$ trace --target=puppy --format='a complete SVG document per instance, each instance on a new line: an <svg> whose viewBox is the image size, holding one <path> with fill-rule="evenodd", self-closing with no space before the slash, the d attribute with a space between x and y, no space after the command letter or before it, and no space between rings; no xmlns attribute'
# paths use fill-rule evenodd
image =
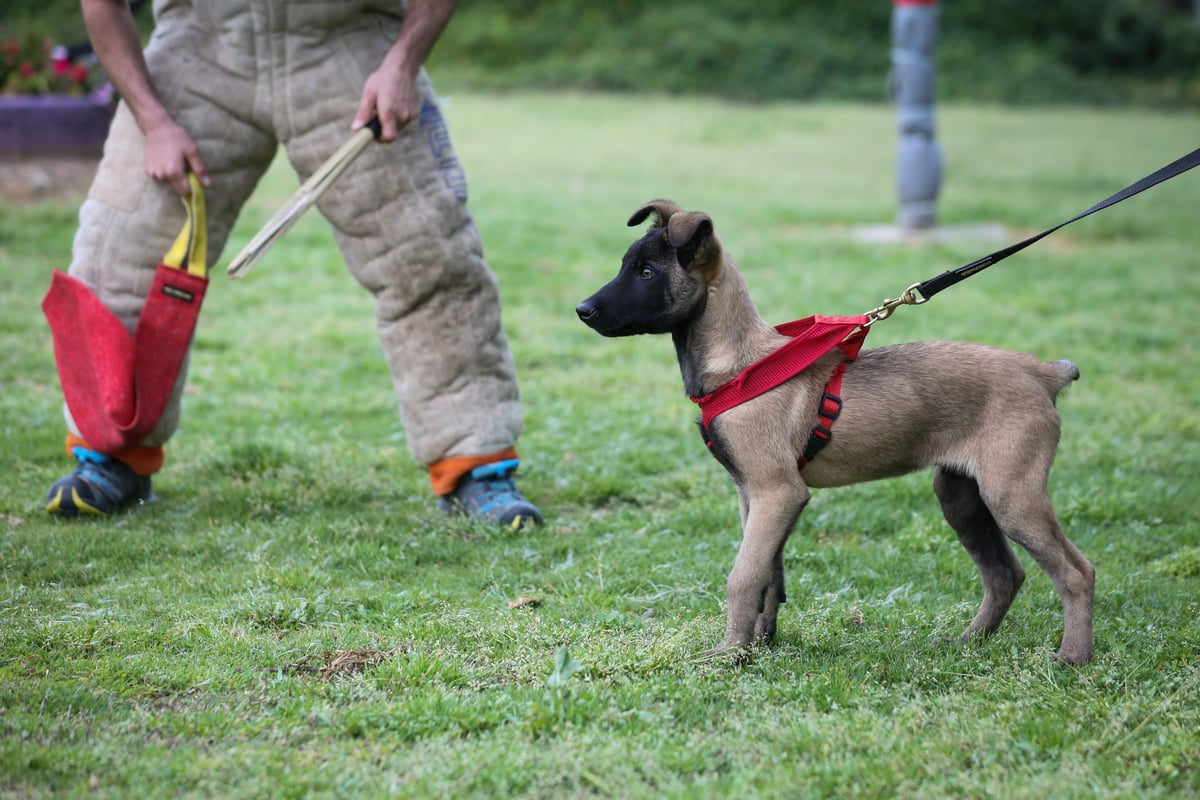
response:
<svg viewBox="0 0 1200 800"><path fill-rule="evenodd" d="M1055 396L1080 375L1071 361L1043 362L1030 355L964 342L917 342L866 350L852 360L837 346L780 385L716 415L702 430L713 454L731 475L738 495L744 537L727 582L728 619L724 638L713 653L743 653L754 641L774 638L779 604L785 601L782 549L810 497L809 489L842 486L932 468L934 489L946 519L978 567L984 588L983 601L961 638L990 635L1002 622L1026 576L1008 540L1017 541L1050 577L1064 607L1064 633L1056 658L1067 664L1087 663L1093 651L1094 568L1062 532L1047 492L1047 481L1061 432ZM693 399L707 396L791 340L761 319L738 268L725 251L707 214L683 211L671 201L655 200L636 211L627 223L635 227L654 215L653 225L626 251L618 276L576 307L580 320L605 337L669 333L674 341L686 391ZM828 407L827 382L841 368L840 410ZM812 454L815 423L823 423L828 445Z"/></svg>

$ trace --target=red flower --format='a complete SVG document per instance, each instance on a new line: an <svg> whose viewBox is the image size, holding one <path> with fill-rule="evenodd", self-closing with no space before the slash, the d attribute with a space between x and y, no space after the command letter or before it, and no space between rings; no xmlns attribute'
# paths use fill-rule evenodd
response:
<svg viewBox="0 0 1200 800"><path fill-rule="evenodd" d="M90 91L97 78L87 65L77 63L69 58L69 50L64 46L55 44L50 40L11 38L0 38L0 95L16 94L51 95L56 94L78 96ZM0 34L5 31L4 22L0 19Z"/></svg>

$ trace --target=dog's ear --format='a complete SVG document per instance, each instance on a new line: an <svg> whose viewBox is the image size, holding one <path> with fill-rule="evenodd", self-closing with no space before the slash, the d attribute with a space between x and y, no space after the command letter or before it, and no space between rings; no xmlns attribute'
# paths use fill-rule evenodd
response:
<svg viewBox="0 0 1200 800"><path fill-rule="evenodd" d="M656 213L655 227L665 227L672 216L680 210L679 206L668 200L658 199L649 202L641 207L628 219L627 226L634 227L639 225L648 218L651 213Z"/></svg>
<svg viewBox="0 0 1200 800"><path fill-rule="evenodd" d="M713 226L711 218L702 212L682 212L673 215L670 219L667 228L668 241L676 250L679 264L686 269L690 268L697 255L712 240ZM711 254L705 249L705 257Z"/></svg>

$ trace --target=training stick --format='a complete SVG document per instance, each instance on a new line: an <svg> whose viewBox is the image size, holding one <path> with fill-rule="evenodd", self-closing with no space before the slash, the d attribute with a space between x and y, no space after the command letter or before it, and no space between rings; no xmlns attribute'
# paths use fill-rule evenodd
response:
<svg viewBox="0 0 1200 800"><path fill-rule="evenodd" d="M359 130L313 173L281 208L268 221L233 260L226 271L230 278L241 278L258 262L269 247L289 230L308 208L312 206L379 133L380 125L377 116Z"/></svg>

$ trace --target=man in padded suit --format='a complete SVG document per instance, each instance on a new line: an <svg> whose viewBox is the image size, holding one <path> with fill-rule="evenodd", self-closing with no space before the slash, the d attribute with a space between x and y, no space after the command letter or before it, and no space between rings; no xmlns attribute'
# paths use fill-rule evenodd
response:
<svg viewBox="0 0 1200 800"><path fill-rule="evenodd" d="M456 8L456 0L154 0L155 30L144 52L126 0L82 0L83 15L96 53L121 97L99 168L81 212L69 274L84 282L131 332L136 325L156 267L184 222L189 171L206 187L211 263L217 259L240 210L281 145L302 180L315 171L356 130L377 114L382 133L317 203L353 276L375 297L377 329L391 373L410 450L427 469L441 508L495 520L514 527L543 520L538 509L518 492L512 478L518 463L514 446L523 426L514 363L502 330L497 280L483 258L479 233L465 207L466 183L422 64ZM130 501L150 497L150 476L163 465L163 446L177 429L186 361L167 409L150 437L117 453L90 450L67 413L67 448L79 465L51 487L47 503L52 514L112 513Z"/></svg>

